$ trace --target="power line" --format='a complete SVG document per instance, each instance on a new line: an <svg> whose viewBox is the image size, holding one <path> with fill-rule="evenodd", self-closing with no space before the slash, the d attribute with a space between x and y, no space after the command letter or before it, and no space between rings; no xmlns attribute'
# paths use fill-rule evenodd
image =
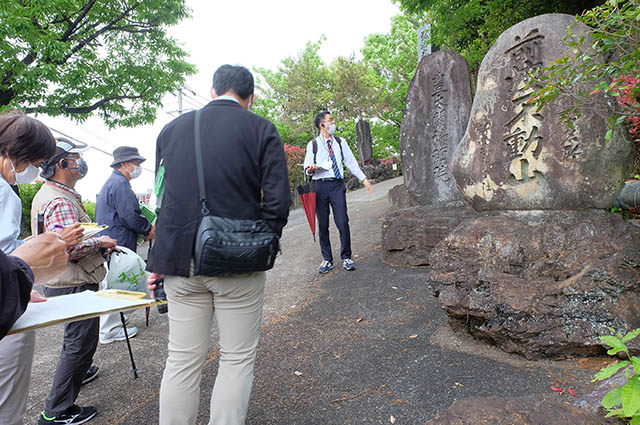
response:
<svg viewBox="0 0 640 425"><path fill-rule="evenodd" d="M91 148L99 152L109 156L113 158L113 154L95 146L89 143L83 141L79 139L64 133L49 126L49 129L57 133L62 136L67 138L73 141L85 144ZM140 166L143 170L148 171L155 174L155 171L151 169Z"/></svg>
<svg viewBox="0 0 640 425"><path fill-rule="evenodd" d="M187 86L183 87L190 92L195 96L199 97L200 98L204 101L205 104L209 103L212 100L210 99L205 98L207 97L202 96L194 91L194 90Z"/></svg>
<svg viewBox="0 0 640 425"><path fill-rule="evenodd" d="M199 107L203 107L204 105L203 103L194 97L190 96L187 94L183 94L184 98L184 100L191 103L192 105L195 104Z"/></svg>

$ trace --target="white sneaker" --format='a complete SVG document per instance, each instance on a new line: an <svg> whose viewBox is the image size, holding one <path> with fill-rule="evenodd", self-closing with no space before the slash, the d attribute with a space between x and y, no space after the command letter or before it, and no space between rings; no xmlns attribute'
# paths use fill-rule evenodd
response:
<svg viewBox="0 0 640 425"><path fill-rule="evenodd" d="M109 344L113 342L122 341L126 339L124 328L120 327L119 326L118 330L105 338L101 337L99 342L102 344ZM127 327L128 338L132 338L137 335L138 329L135 327Z"/></svg>

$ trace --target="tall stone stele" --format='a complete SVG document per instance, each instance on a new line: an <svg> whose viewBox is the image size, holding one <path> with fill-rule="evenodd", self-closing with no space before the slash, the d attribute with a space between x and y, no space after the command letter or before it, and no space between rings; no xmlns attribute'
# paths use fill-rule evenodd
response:
<svg viewBox="0 0 640 425"><path fill-rule="evenodd" d="M369 123L363 119L359 119L356 125L356 137L358 152L358 157L360 161L361 165L368 164L373 158L372 143L372 139L370 127Z"/></svg>
<svg viewBox="0 0 640 425"><path fill-rule="evenodd" d="M472 99L468 66L465 59L457 53L449 51L440 51L424 57L419 64L415 75L408 88L405 111L401 125L400 142L400 149L404 175L405 186L409 193L420 205L429 205L461 199L451 172L451 161L454 152L463 135L468 122Z"/></svg>
<svg viewBox="0 0 640 425"><path fill-rule="evenodd" d="M640 229L604 210L615 198L632 167L634 148L626 130L617 128L612 139L606 142L607 115L587 108L570 128L560 117L562 98L539 109L528 101L535 87L529 76L557 58L572 54L572 49L562 41L570 24L575 38L585 37L585 48L591 45L589 28L567 14L547 14L528 19L510 28L499 37L484 59L479 70L477 89L466 132L454 155L453 175L465 198L481 214L460 224L431 252L429 280L449 316L465 326L472 335L529 358L598 354L605 352L597 336L609 334L609 326L623 333L640 326Z"/></svg>
<svg viewBox="0 0 640 425"><path fill-rule="evenodd" d="M405 111L401 126L400 147L404 181L404 185L394 188L390 194L393 210L385 219L383 226L383 237L384 259L389 263L399 265L427 265L430 251L447 233L472 211L461 198L451 172L451 159L466 127L472 100L468 65L463 57L452 51L439 51L422 58L408 89Z"/></svg>

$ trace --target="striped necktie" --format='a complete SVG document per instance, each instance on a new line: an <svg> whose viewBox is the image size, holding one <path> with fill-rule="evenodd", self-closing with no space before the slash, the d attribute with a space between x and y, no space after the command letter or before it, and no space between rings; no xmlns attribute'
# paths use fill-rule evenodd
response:
<svg viewBox="0 0 640 425"><path fill-rule="evenodd" d="M332 161L332 167L335 177L335 178L339 179L343 178L341 173L335 157L334 153L332 149L331 139L329 139L325 142L327 142L327 147L331 161Z"/></svg>

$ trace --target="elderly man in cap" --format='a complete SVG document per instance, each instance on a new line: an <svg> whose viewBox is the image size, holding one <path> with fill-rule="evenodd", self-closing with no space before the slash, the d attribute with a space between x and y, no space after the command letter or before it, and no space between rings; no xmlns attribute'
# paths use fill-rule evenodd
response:
<svg viewBox="0 0 640 425"><path fill-rule="evenodd" d="M139 155L136 147L122 146L115 149L113 153L114 158L111 166L114 170L103 186L97 198L95 219L97 223L109 227L100 234L105 234L118 241L118 245L126 247L136 252L138 234L142 235L148 240L154 239L155 228L141 212L138 200L131 187L130 180L138 177L142 173L141 164L146 159ZM104 344L124 340L126 336L118 312L107 315L103 315L100 320L100 343ZM138 329L134 327L127 327L127 336L132 337L137 334Z"/></svg>
<svg viewBox="0 0 640 425"><path fill-rule="evenodd" d="M97 409L92 406L79 407L75 404L82 382L97 376L97 367L91 366L92 371L88 374L98 342L99 319L95 318L68 323L64 329L64 340L58 364L55 373L51 390L45 401L45 407L38 419L38 425L57 424L76 424L85 423L96 415ZM85 223L92 221L83 206L81 197L74 188L77 182L87 174L88 166L80 154L90 148L86 144L74 143L67 139L57 138L54 156L42 166L41 176L46 180L32 201L31 220L32 232L35 233L38 214L43 214L45 231L52 232L76 222ZM98 291L98 285L106 275L102 250L109 251L116 248L116 241L107 236L87 238L67 249L69 261L62 275L44 282L44 294L49 297L81 292L87 290Z"/></svg>

